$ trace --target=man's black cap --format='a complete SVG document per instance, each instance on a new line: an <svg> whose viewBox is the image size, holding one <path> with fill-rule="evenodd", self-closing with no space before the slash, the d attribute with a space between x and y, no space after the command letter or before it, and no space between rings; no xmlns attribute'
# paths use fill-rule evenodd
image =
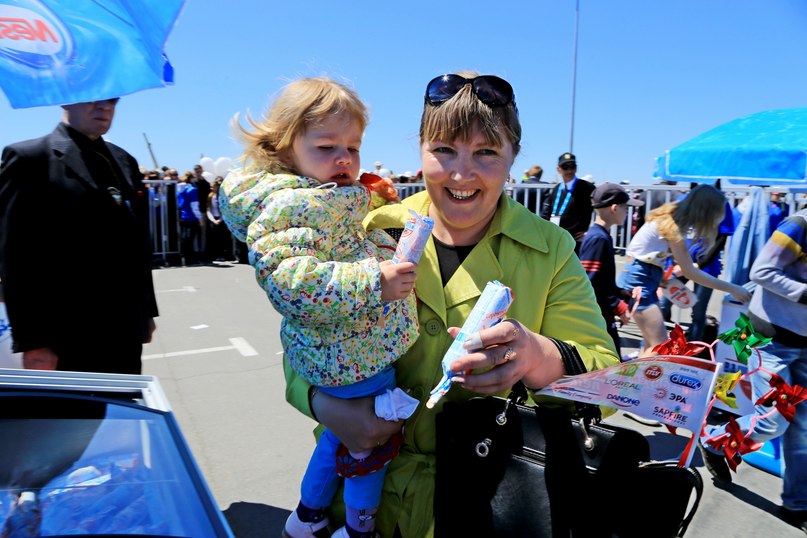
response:
<svg viewBox="0 0 807 538"><path fill-rule="evenodd" d="M570 153L564 153L559 157L558 162L558 166L571 162L576 164L576 156Z"/></svg>
<svg viewBox="0 0 807 538"><path fill-rule="evenodd" d="M616 204L625 204L636 207L643 206L645 202L630 197L628 193L619 185L612 183L604 183L596 188L591 195L593 208L607 207Z"/></svg>

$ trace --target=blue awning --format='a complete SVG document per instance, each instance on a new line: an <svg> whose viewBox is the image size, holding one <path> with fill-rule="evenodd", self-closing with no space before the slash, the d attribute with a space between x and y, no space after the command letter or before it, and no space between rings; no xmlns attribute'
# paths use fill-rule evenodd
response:
<svg viewBox="0 0 807 538"><path fill-rule="evenodd" d="M742 117L712 129L667 151L657 159L656 178L666 180L685 182L712 183L719 179L735 184L752 185L807 186L807 108L792 108L767 111Z"/></svg>

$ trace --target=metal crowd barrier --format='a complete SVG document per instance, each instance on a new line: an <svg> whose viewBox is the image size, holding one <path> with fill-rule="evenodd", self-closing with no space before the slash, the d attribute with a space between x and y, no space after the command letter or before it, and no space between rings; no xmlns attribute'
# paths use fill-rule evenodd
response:
<svg viewBox="0 0 807 538"><path fill-rule="evenodd" d="M165 266L173 262L178 262L180 253L180 231L176 195L177 181L170 180L147 181L150 202L149 221L154 257L160 259ZM681 193L689 190L689 184L671 185L622 185L631 196L637 196L645 190L646 205L641 208L629 207L628 216L624 225L612 227L611 233L617 254L623 254L633 235L641 225L645 214L662 204L675 200ZM506 194L525 206L536 214L540 214L542 203L557 183L523 184L508 184L504 187ZM764 187L764 192L768 197L773 192L783 194L792 215L803 203L804 189L791 189L783 187ZM729 186L721 188L734 208L753 188ZM425 189L425 183L395 183L401 200Z"/></svg>
<svg viewBox="0 0 807 538"><path fill-rule="evenodd" d="M178 181L174 180L152 180L144 183L148 189L149 201L149 226L154 259L161 259L163 265L169 265L172 261L178 262L180 254L180 228L176 194Z"/></svg>
<svg viewBox="0 0 807 538"><path fill-rule="evenodd" d="M616 252L623 255L633 235L644 222L644 215L661 205L675 200L681 193L689 191L689 183L674 185L622 185L631 197L637 196L644 191L648 193L642 198L646 200L646 205L641 208L629 207L628 215L624 225L612 227L611 232ZM557 183L523 184L509 184L505 185L505 193L538 215L540 212L543 201L557 185ZM804 197L804 189L792 189L785 187L764 187L763 191L767 197L772 193L781 193L791 215L805 202L796 197ZM739 203L754 187L725 186L721 188L732 207L736 207ZM425 189L424 183L414 183L396 184L400 198L403 199Z"/></svg>

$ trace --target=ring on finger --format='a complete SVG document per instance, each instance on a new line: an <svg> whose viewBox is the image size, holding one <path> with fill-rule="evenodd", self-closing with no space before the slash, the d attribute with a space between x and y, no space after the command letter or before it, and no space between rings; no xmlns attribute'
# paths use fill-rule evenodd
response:
<svg viewBox="0 0 807 538"><path fill-rule="evenodd" d="M512 347L508 346L504 354L503 358L503 362L508 362L514 358L515 354L515 352Z"/></svg>

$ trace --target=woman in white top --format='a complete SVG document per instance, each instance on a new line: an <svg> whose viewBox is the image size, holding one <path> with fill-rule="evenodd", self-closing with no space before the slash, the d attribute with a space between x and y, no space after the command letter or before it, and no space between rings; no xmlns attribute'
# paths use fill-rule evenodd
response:
<svg viewBox="0 0 807 538"><path fill-rule="evenodd" d="M742 302L750 301L750 293L743 287L714 277L702 271L693 263L686 244L687 234L700 239L707 249L714 243L720 223L725 215L725 197L718 189L707 185L698 185L682 201L667 203L652 211L647 217L646 222L633 238L627 249L628 262L618 280L618 285L624 289L631 290L638 286L643 289L636 312L633 316L642 334L643 344L640 356L654 355L653 348L668 338L662 314L658 304L658 288L670 259L679 266L681 275L701 285L726 292Z"/></svg>

